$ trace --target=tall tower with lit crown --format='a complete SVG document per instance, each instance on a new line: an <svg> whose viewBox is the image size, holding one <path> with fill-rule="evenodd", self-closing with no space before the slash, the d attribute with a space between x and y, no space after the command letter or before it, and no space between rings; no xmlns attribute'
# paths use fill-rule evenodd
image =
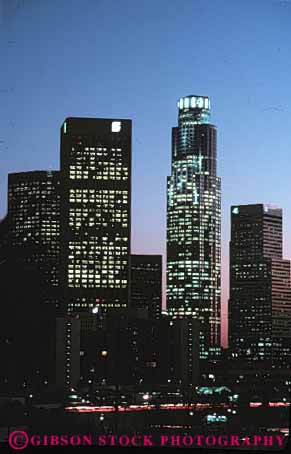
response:
<svg viewBox="0 0 291 454"><path fill-rule="evenodd" d="M210 124L210 99L205 96L187 96L180 99L178 103L178 126L172 128L172 158L171 175L167 180L167 307L170 316L174 318L196 318L200 320L200 357L206 359L209 354L209 348L220 346L220 278L221 256L221 183L217 173L216 148L216 127Z"/></svg>

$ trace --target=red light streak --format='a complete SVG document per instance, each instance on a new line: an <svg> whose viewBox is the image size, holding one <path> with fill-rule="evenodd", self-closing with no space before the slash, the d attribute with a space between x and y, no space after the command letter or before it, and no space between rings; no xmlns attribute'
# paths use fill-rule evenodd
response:
<svg viewBox="0 0 291 454"><path fill-rule="evenodd" d="M226 407L226 404L222 404L212 405L208 403L204 403L186 404L181 403L177 404L170 403L166 404L160 404L159 406L153 405L130 405L125 407L118 405L118 412L146 411L158 409L163 410L176 410L174 411L183 410L187 410L194 409L198 411L209 408L217 408ZM116 408L113 406L91 406L82 405L78 406L69 406L65 408L65 411L70 412L87 413L98 412L107 413L116 411Z"/></svg>
<svg viewBox="0 0 291 454"><path fill-rule="evenodd" d="M250 407L254 408L262 406L262 402L250 402L249 405Z"/></svg>
<svg viewBox="0 0 291 454"><path fill-rule="evenodd" d="M269 402L268 405L270 407L288 407L290 406L290 402Z"/></svg>

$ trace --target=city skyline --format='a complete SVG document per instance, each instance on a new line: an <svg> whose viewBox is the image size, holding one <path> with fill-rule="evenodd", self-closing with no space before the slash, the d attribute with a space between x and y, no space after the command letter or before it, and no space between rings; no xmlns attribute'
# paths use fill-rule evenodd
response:
<svg viewBox="0 0 291 454"><path fill-rule="evenodd" d="M41 4L32 1L21 8L6 12L2 19L2 46L4 74L1 92L6 109L1 113L0 174L1 193L0 206L0 218L6 214L7 173L41 169L58 169L58 126L66 116L119 117L133 119L133 198L132 253L163 253L165 265L166 207L166 177L169 173L171 128L176 118L176 103L179 98L193 92L208 95L212 101L213 122L218 128L218 173L222 178L222 267L223 317L225 321L228 279L229 206L235 204L262 203L274 203L282 206L284 217L284 257L290 258L291 202L286 196L290 183L287 163L291 140L287 133L291 118L286 101L290 96L290 48L289 44L290 3L275 1L264 2L247 2L234 5L219 0L210 6L201 1L186 2L178 12L173 4L147 2L138 6L131 1L123 2L125 13L121 24L119 8L112 2L85 2L87 6L80 10L76 1L71 2L69 18L65 5L53 1ZM281 184L269 183L279 177ZM112 61L118 70L112 72Z"/></svg>

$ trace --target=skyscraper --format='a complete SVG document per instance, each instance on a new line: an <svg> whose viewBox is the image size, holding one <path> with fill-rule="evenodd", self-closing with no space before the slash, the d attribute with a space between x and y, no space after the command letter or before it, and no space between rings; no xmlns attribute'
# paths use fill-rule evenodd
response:
<svg viewBox="0 0 291 454"><path fill-rule="evenodd" d="M1 317L0 330L2 334L0 345L2 364L0 379L0 386L5 385L9 389L30 386L41 386L56 384L59 367L63 367L63 359L59 357L57 346L58 337L56 329L61 300L60 273L60 180L58 171L33 171L20 173L8 174L8 214L0 225L1 244L0 251L0 292L6 308Z"/></svg>
<svg viewBox="0 0 291 454"><path fill-rule="evenodd" d="M148 317L151 319L159 319L161 315L162 303L162 255L140 255L132 254L130 258L130 271L131 299L131 309L145 309L148 313Z"/></svg>
<svg viewBox="0 0 291 454"><path fill-rule="evenodd" d="M66 360L66 384L70 386L72 373L72 321L78 316L81 321L81 351L86 350L87 341L97 327L95 322L100 314L112 310L127 309L129 297L129 265L131 222L131 120L117 119L67 118L61 128L61 211L62 215L61 232L61 283L63 290L63 312L72 318L66 320L66 346L65 350Z"/></svg>
<svg viewBox="0 0 291 454"><path fill-rule="evenodd" d="M14 258L18 265L27 270L34 268L38 273L40 278L39 289L41 293L40 297L43 303L46 303L46 308L50 311L58 310L60 302L60 199L60 186L59 171L32 171L12 174L8 176L8 213L7 217L9 258ZM46 310L44 305L42 311Z"/></svg>
<svg viewBox="0 0 291 454"><path fill-rule="evenodd" d="M128 303L129 285L129 266L131 211L131 120L96 119L92 118L67 118L61 127L61 181L62 193L61 197L62 223L61 235L62 243L62 276L65 293L67 313L78 312L90 312L97 306L116 308L126 307Z"/></svg>
<svg viewBox="0 0 291 454"><path fill-rule="evenodd" d="M200 322L200 357L207 358L210 346L220 345L220 232L221 210L220 202L221 198L220 181L216 171L216 127L210 124L210 101L208 97L202 96L187 96L180 99L178 103L178 126L172 129L172 164L171 175L167 181L168 194L167 203L167 307L170 315L175 318L198 318Z"/></svg>
<svg viewBox="0 0 291 454"><path fill-rule="evenodd" d="M283 363L290 354L291 324L291 302L290 261L282 259L282 209L267 205L255 204L231 207L230 275L229 326L230 345L238 357L253 360L265 360Z"/></svg>

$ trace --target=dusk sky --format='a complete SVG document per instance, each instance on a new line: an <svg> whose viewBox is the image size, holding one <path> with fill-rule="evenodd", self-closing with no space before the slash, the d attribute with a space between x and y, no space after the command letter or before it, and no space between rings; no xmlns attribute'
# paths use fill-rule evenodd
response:
<svg viewBox="0 0 291 454"><path fill-rule="evenodd" d="M228 253L230 204L265 203L277 204L284 209L284 256L291 259L291 167L290 163L291 145L291 0L186 0L182 2L167 0L0 0L1 67L0 170L0 218L6 214L7 174L11 172L59 168L59 129L64 119L69 116L128 118L133 119L132 252L140 253L165 253L166 233L166 176L170 174L171 128L177 124L177 99L190 94L210 96L212 105L212 123L218 127L218 174L222 179L222 278L223 338L226 338L226 305L228 294Z"/></svg>

